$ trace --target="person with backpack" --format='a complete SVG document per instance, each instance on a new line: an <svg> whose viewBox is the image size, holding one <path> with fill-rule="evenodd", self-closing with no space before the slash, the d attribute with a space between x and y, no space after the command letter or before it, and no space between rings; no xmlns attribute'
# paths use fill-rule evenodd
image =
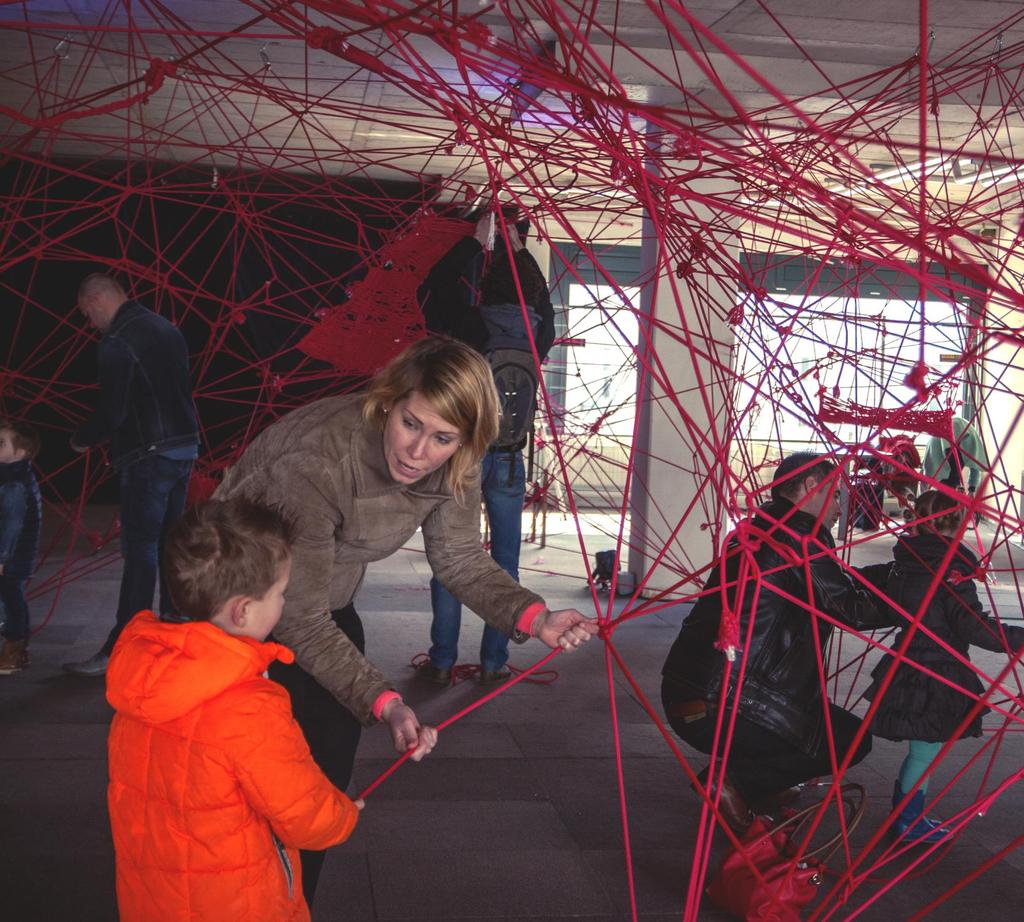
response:
<svg viewBox="0 0 1024 922"><path fill-rule="evenodd" d="M554 341L554 315L544 274L523 243L522 235L528 233L529 222L507 223L507 247L502 243L489 253L495 217L490 212L478 220L474 234L458 242L427 276L423 310L428 330L462 340L488 359L498 391L501 413L499 434L481 461L481 488L490 530L492 558L518 582L522 512L527 488L523 450L530 442L537 403L538 363L543 362ZM462 603L436 578L431 579L432 622L429 661L420 666L419 676L438 685L449 686L457 659ZM494 685L508 678L508 635L488 625L484 628L480 651L480 685Z"/></svg>

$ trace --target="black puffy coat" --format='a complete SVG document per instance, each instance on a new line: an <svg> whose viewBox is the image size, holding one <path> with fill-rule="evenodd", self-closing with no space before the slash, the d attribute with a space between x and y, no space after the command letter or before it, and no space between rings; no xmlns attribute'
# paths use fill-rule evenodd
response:
<svg viewBox="0 0 1024 922"><path fill-rule="evenodd" d="M835 545L829 530L815 527L815 518L799 510L786 499L765 503L743 531L743 540L734 537L706 583L704 591L684 623L662 670L670 693L707 701L712 714L721 699L727 657L716 649L723 603L736 611L738 590L741 647L746 648L746 664L737 713L808 753L818 750L824 730L824 702L818 668L833 625L819 616L817 644L807 606L859 630L891 625L893 614L875 606L876 593L851 579L831 555ZM743 648L729 673L728 702L735 701ZM876 586L883 583L891 565L885 564L860 571ZM742 559L749 560L746 578L736 585ZM724 592L720 580L723 562L726 578ZM808 597L808 576L813 586L813 599Z"/></svg>
<svg viewBox="0 0 1024 922"><path fill-rule="evenodd" d="M933 584L939 582L922 618L921 627L915 631L905 653L905 657L960 687L956 689L903 662L899 665L872 722L871 732L888 739L942 742L949 740L976 702L974 697L981 694L984 686L972 668L936 642L927 632L941 639L967 661L971 644L994 652L1015 650L1024 645L1024 627L1001 626L982 609L974 579L979 564L976 555L961 543L944 570L943 566L951 541L935 533L901 537L894 550L894 565L888 583L887 595L913 617L917 614ZM885 655L872 670L873 681L865 696L873 701L894 660ZM982 707L959 736L981 736L982 719L989 709ZM892 643L898 649L909 629L903 616L896 617L903 628Z"/></svg>

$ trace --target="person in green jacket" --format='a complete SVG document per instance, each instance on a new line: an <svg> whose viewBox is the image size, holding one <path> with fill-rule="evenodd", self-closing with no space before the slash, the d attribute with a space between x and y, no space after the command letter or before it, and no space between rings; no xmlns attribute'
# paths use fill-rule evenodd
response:
<svg viewBox="0 0 1024 922"><path fill-rule="evenodd" d="M975 494L982 478L988 468L988 461L983 441L968 420L960 416L954 416L952 422L954 439L953 443L933 435L927 444L923 465L925 475L940 484L963 490L965 470L967 474L967 488L969 493Z"/></svg>

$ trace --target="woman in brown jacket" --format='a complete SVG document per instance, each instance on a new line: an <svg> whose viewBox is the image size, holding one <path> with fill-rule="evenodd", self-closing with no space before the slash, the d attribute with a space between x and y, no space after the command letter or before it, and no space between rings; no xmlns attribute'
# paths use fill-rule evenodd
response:
<svg viewBox="0 0 1024 922"><path fill-rule="evenodd" d="M276 505L295 520L297 534L285 607L273 638L295 652L295 665L273 667L270 674L289 690L295 714L318 764L338 789L347 789L362 725L386 721L398 752L416 747L412 759L422 759L436 744L436 730L423 726L380 671L365 658L362 625L352 603L369 562L391 556L421 527L427 556L435 577L488 623L521 642L535 636L548 646L572 650L596 632L597 622L572 609L550 612L540 597L517 583L481 548L479 463L497 432L499 410L491 371L485 360L466 344L432 337L410 346L373 379L366 394L327 398L285 415L252 441L216 492L217 499L242 494ZM311 904L324 853L302 853L304 888Z"/></svg>

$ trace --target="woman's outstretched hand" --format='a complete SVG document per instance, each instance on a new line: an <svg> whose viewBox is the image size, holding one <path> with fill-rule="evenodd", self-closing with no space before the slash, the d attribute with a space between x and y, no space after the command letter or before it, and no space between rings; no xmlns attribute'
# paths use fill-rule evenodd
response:
<svg viewBox="0 0 1024 922"><path fill-rule="evenodd" d="M555 611L546 611L539 615L533 626L533 633L544 643L552 649L560 647L567 652L571 652L598 632L598 621L593 618L587 618L575 608Z"/></svg>
<svg viewBox="0 0 1024 922"><path fill-rule="evenodd" d="M388 724L396 751L404 753L414 746L415 748L410 757L411 761L419 761L433 749L438 739L437 730L433 727L420 725L413 710L403 703L400 698L394 698L386 704L381 712L382 720Z"/></svg>

